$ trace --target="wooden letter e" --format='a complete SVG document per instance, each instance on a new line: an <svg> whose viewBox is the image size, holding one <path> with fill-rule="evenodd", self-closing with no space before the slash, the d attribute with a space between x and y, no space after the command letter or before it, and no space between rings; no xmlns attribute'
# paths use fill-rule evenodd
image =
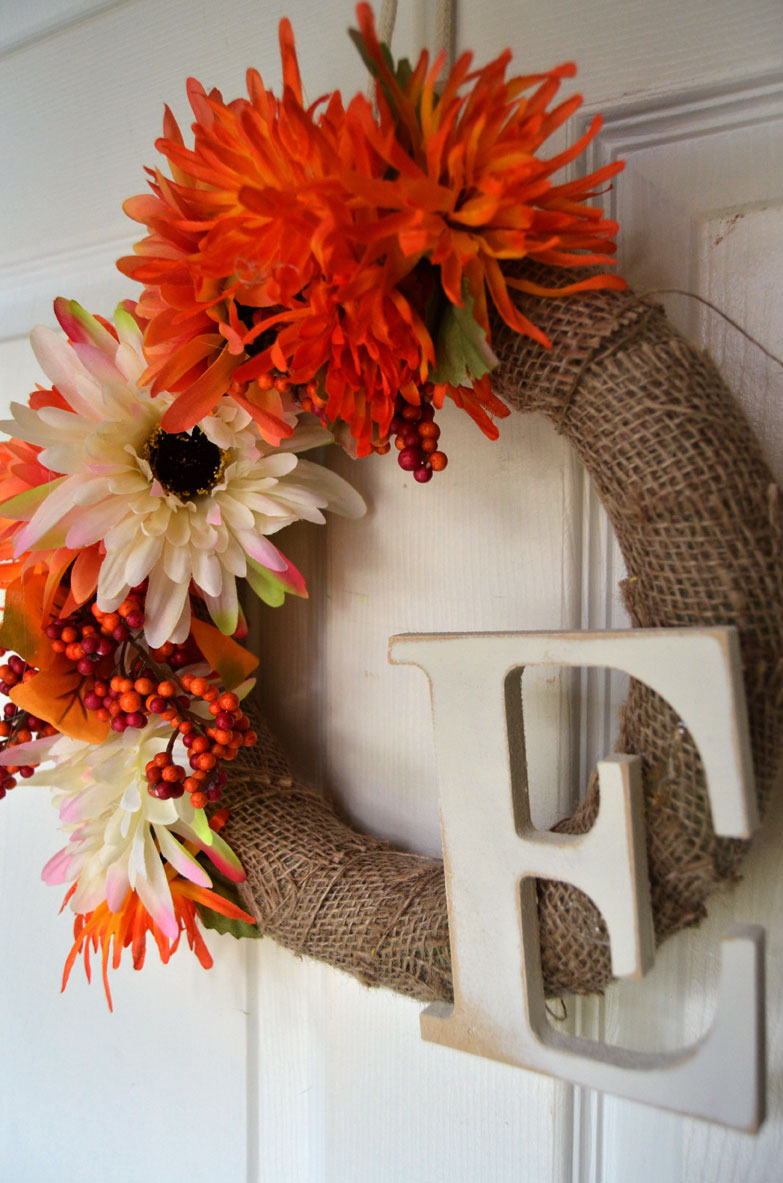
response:
<svg viewBox="0 0 783 1183"><path fill-rule="evenodd" d="M454 986L455 1005L433 1004L420 1016L423 1038L637 1100L748 1129L758 1128L764 1111L763 930L753 926L734 927L723 941L718 1013L711 1029L696 1044L676 1052L639 1053L579 1038L553 1028L546 1015L539 951L535 878L567 881L585 892L602 912L610 935L613 972L619 976L644 974L655 955L645 855L639 757L617 754L599 762L600 809L592 830L577 836L535 830L531 824L525 772L512 757L525 751L519 740L519 671L531 664L616 668L649 685L674 708L697 744L706 774L714 827L720 835L749 836L757 824L745 703L736 633L729 628L613 632L416 635L392 637L389 658L396 664L417 664L427 673L431 685Z"/></svg>

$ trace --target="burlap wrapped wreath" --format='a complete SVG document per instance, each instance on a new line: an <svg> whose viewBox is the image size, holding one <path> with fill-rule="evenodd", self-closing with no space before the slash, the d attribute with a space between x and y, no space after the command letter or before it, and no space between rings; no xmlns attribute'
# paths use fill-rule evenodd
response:
<svg viewBox="0 0 783 1183"><path fill-rule="evenodd" d="M710 360L678 335L659 308L626 291L560 299L520 298L520 307L552 340L547 352L496 322L492 341L501 363L495 389L516 411L541 411L574 446L594 481L622 549L629 574L621 589L633 623L637 627L733 625L739 629L759 806L763 814L780 764L783 702L783 555L780 495L745 417ZM371 985L382 985L426 1001L451 999L452 986L443 865L437 860L399 851L346 825L321 793L299 781L269 732L247 758L231 794L231 836L249 874L240 891L262 932L298 953L322 959ZM671 708L646 686L633 682L622 715L617 750L642 756L651 890L657 941L700 920L710 891L734 877L748 843L714 835L699 755ZM600 992L611 979L609 948L603 918L585 895L561 882L538 881L541 952L547 992ZM583 834L597 815L598 792L594 775L576 812L554 829ZM547 273L551 287L563 280Z"/></svg>

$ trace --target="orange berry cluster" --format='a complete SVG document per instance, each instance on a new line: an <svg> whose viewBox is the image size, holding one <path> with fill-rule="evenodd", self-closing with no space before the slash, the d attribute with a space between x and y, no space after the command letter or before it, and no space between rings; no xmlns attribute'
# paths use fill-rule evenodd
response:
<svg viewBox="0 0 783 1183"><path fill-rule="evenodd" d="M219 800L227 778L220 764L235 759L240 749L256 742L257 736L240 707L237 695L218 686L214 670L207 678L180 672L185 666L204 665L204 658L191 634L185 643L166 642L155 650L148 647L143 635L145 588L141 584L112 612L103 612L94 602L64 619L53 619L44 630L54 652L62 655L82 678L81 696L84 707L119 734L129 729L144 729L153 715L173 728L167 748L147 766L148 792L159 798L177 797L188 791L196 809ZM6 691L19 680L36 675L15 655L0 670L8 676L0 688ZM6 716L13 719L14 734L30 739L31 727L20 728L15 705L6 706ZM190 770L176 762L171 752L179 739L190 762ZM213 719L211 723L192 710L194 698L205 701ZM41 720L32 720L42 728L50 727ZM56 733L54 727L42 734Z"/></svg>
<svg viewBox="0 0 783 1183"><path fill-rule="evenodd" d="M36 738L44 738L57 734L57 729L51 724L10 703L5 704L0 722L0 751L27 743ZM8 658L0 666L0 693L7 696L13 687L34 677L38 671L16 654L7 655L6 650L0 647L0 657ZM32 776L38 761L0 765L0 799L4 798L7 792L17 786L17 775L25 779Z"/></svg>
<svg viewBox="0 0 783 1183"><path fill-rule="evenodd" d="M291 380L278 372L260 374L255 381L260 390L267 391L273 388L281 395L288 393L292 386ZM248 385L247 381L243 382L233 379L227 390L227 394L232 395L238 394L242 396L246 395ZM248 356L254 356L253 343L244 345Z"/></svg>
<svg viewBox="0 0 783 1183"><path fill-rule="evenodd" d="M323 418L323 413L326 406L326 400L319 389L318 384L314 381L310 381L305 388L305 395L300 398L300 404L305 411L317 414Z"/></svg>
<svg viewBox="0 0 783 1183"><path fill-rule="evenodd" d="M257 740L257 733L251 729L249 718L241 710L239 698L234 692L220 690L210 679L185 673L179 683L186 695L177 695L173 683L160 682L155 693L171 704L160 716L175 727L188 754L190 773L173 759L170 746L166 752L158 753L146 766L150 795L164 799L179 797L188 791L194 808L201 808L220 799L227 775L220 767L221 761L232 762L243 747L252 746ZM188 695L206 702L214 721L212 725L208 725L183 707L183 702L189 702Z"/></svg>
<svg viewBox="0 0 783 1183"><path fill-rule="evenodd" d="M441 430L434 420L435 411L431 399L431 387L427 386L422 390L422 402L418 406L409 403L399 394L395 403L395 412L390 425L390 435L394 437L394 443L398 453L398 464L406 471L411 471L418 483L427 483L432 477L434 472L442 471L448 463L446 454L437 448ZM389 450L389 445L381 445L374 450L381 452Z"/></svg>
<svg viewBox="0 0 783 1183"><path fill-rule="evenodd" d="M220 768L221 761L235 760L240 748L254 744L257 739L235 693L223 690L210 678L175 673L174 667L204 661L191 639L180 646L167 641L161 648L145 651L141 636L132 640L133 657L124 656L124 669L105 682L97 678L84 698L85 706L117 731L145 727L151 715L172 726L172 736L166 751L159 753L147 766L148 792L163 799L182 796L187 790L196 809L219 800L227 777ZM210 725L191 709L194 699L202 699L207 704L215 723ZM172 752L175 739L180 739L189 759L190 771L174 759Z"/></svg>

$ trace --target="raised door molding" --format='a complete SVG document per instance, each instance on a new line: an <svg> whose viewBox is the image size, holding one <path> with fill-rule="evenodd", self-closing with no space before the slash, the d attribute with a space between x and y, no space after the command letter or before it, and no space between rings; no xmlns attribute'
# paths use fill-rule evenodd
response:
<svg viewBox="0 0 783 1183"><path fill-rule="evenodd" d="M742 83L705 87L603 110L605 128L590 149L585 170L622 158L627 166L602 203L620 223L619 268L639 292L677 287L712 301L778 356L783 356L783 315L772 291L779 292L783 261L783 73L763 74ZM736 891L709 900L707 922L672 939L659 950L653 971L644 982L613 985L604 1000L574 1000L571 1010L579 1034L645 1049L672 1048L702 1035L715 1013L719 939L730 923L746 920L767 925L770 934L769 993L769 1077L775 1081L781 1073L780 995L783 989L776 951L780 930L783 810L772 808ZM575 1170L580 1180L717 1179L762 1178L781 1151L781 1105L773 1096L768 1122L758 1139L719 1133L689 1119L677 1119L581 1088L575 1097ZM783 478L783 370L742 337L715 312L684 296L657 296L681 331L711 352L750 417L778 481ZM596 494L585 475L582 487L582 628L618 628L628 625L617 586L625 573L622 558ZM616 730L617 710L626 692L621 679L592 673L591 694L582 696L581 784L592 762ZM583 134L596 111L582 110L573 136Z"/></svg>

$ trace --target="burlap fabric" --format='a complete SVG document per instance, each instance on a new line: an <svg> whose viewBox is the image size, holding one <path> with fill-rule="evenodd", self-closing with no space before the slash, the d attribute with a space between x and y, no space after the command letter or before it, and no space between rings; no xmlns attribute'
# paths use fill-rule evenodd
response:
<svg viewBox="0 0 783 1183"><path fill-rule="evenodd" d="M709 358L697 352L671 328L661 310L629 293L603 293L563 299L520 298L520 307L553 341L548 352L497 324L493 343L502 363L495 382L499 394L517 410L543 412L574 446L591 475L616 532L629 572L622 591L635 627L734 624L740 632L758 795L763 812L780 764L783 729L783 563L780 496L747 423ZM265 734L232 790L230 836L249 873L241 895L263 931L298 953L321 958L372 985L383 985L425 1001L452 996L443 868L438 861L396 851L345 826L322 796L297 780L274 740ZM644 686L633 682L623 713L617 750L642 756L652 899L658 941L703 917L705 899L716 886L734 878L746 843L718 838L713 833L700 760L689 736L669 706ZM539 882L539 913L544 977L548 993L600 991L611 978L609 949L603 919L586 897L565 883ZM587 831L599 808L595 776L578 810L555 828L572 834Z"/></svg>

